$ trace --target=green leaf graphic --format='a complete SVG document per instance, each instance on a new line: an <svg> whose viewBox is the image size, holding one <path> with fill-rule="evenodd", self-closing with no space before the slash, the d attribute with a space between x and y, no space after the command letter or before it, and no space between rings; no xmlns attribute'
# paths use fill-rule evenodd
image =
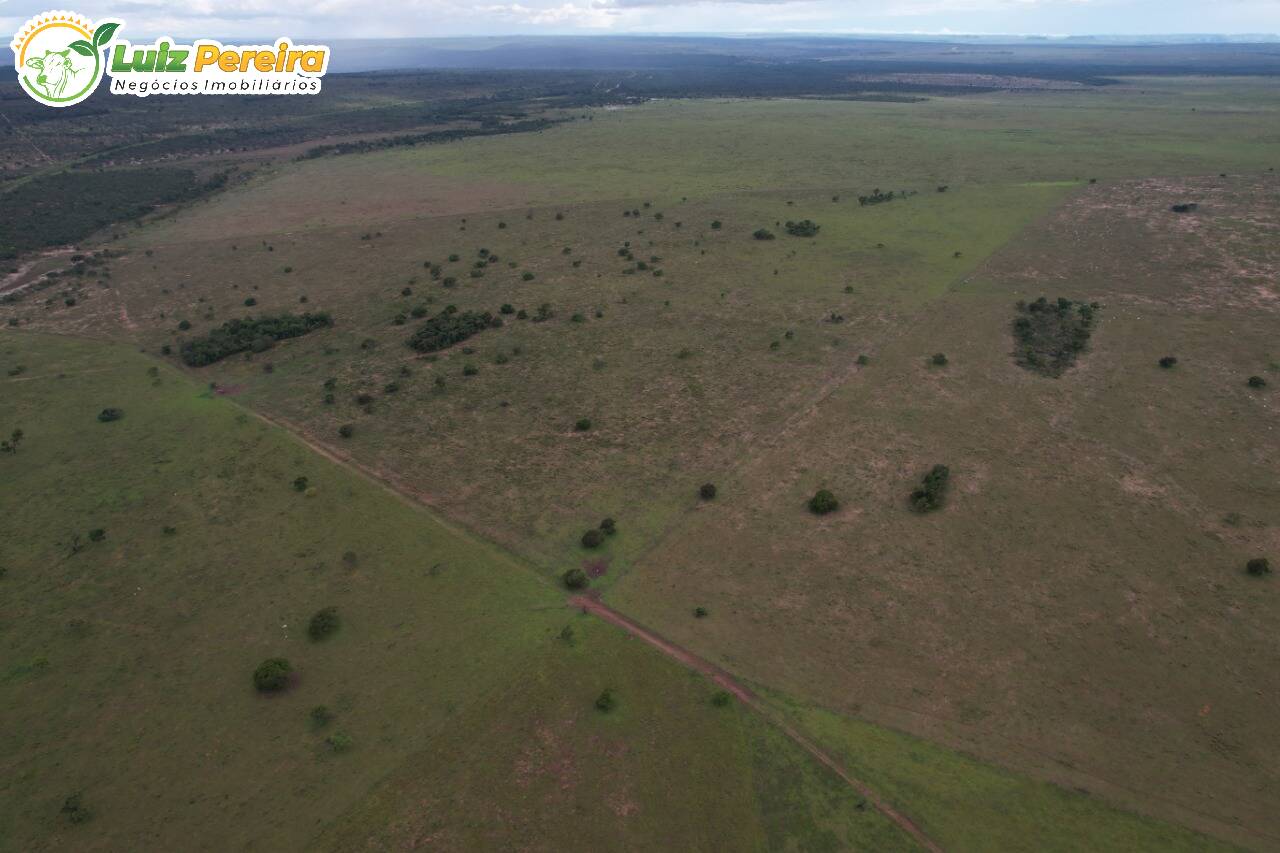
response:
<svg viewBox="0 0 1280 853"><path fill-rule="evenodd" d="M69 45L69 48L83 56L94 56L94 46L87 41L83 40L76 40Z"/></svg>
<svg viewBox="0 0 1280 853"><path fill-rule="evenodd" d="M101 47L110 41L114 33L119 27L119 23L105 23L96 28L93 34L93 45L96 47Z"/></svg>

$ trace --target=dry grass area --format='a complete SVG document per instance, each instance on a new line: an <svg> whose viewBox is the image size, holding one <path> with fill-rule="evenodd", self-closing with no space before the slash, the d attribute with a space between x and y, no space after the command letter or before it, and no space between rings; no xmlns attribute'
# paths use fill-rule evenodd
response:
<svg viewBox="0 0 1280 853"><path fill-rule="evenodd" d="M939 739L1254 846L1280 840L1273 804L1280 773L1268 719L1280 681L1266 654L1280 628L1274 585L1244 575L1245 559L1280 549L1280 442L1273 391L1246 388L1249 374L1274 375L1278 247L1274 179L1135 181L1088 187L910 320L910 333L886 341L873 363L812 408L801 425L723 475L720 496L659 544L614 591L613 602L735 671L831 707ZM1010 328L1014 301L1043 295L1103 303L1100 325L1078 367L1056 380L1027 373L1013 364ZM938 461L952 467L952 490L944 510L924 517L908 510L906 498L922 474ZM832 488L843 504L839 512L817 519L803 505L818 487ZM695 621L687 616L694 603L709 607L715 618ZM1199 212L1179 216L1169 207L1198 200ZM925 364L935 350L950 356L946 368ZM1166 353L1180 358L1172 371L1156 366Z"/></svg>

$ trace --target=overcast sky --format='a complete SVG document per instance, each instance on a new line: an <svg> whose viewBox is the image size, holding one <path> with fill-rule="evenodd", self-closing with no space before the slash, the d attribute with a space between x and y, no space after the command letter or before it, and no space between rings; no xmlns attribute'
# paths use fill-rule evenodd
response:
<svg viewBox="0 0 1280 853"><path fill-rule="evenodd" d="M30 16L50 8L69 8L91 18L115 17L126 21L121 36L141 41L160 35L310 38L527 34L871 32L890 33L1097 34L1280 33L1280 0L899 0L747 0L738 3L713 0L351 0L196 0L187 3L158 0L120 0L104 3L79 0L0 0L0 22L10 34Z"/></svg>

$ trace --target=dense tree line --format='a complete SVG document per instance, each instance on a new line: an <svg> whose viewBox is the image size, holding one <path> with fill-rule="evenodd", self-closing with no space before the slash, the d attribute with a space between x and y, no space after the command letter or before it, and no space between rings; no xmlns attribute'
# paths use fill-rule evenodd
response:
<svg viewBox="0 0 1280 853"><path fill-rule="evenodd" d="M391 148L451 142L466 138L538 131L552 127L567 120L530 119L522 121L484 126L477 128L460 128L355 141L316 146L309 149L297 159L302 160L330 156L364 153Z"/></svg>
<svg viewBox="0 0 1280 853"><path fill-rule="evenodd" d="M489 312L459 311L446 309L423 323L408 340L408 345L419 352L428 353L435 352L457 344L488 328L499 327L504 324L501 318Z"/></svg>
<svg viewBox="0 0 1280 853"><path fill-rule="evenodd" d="M334 325L329 313L319 312L299 315L286 314L230 320L208 334L184 343L180 352L183 362L189 366L198 367L208 365L234 354L247 351L263 351L276 341L300 336L317 329Z"/></svg>

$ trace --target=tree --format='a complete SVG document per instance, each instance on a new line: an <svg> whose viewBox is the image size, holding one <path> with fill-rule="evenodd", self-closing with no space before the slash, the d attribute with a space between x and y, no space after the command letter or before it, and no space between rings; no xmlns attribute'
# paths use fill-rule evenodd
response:
<svg viewBox="0 0 1280 853"><path fill-rule="evenodd" d="M612 517L607 517L599 523L599 530L603 532L606 536L611 536L615 535L617 531L616 522Z"/></svg>
<svg viewBox="0 0 1280 853"><path fill-rule="evenodd" d="M106 531L102 528L93 528L88 533L88 539L92 542L102 542L106 537Z"/></svg>
<svg viewBox="0 0 1280 853"><path fill-rule="evenodd" d="M1248 378L1247 383L1248 388L1260 389L1266 386L1266 381L1262 376L1253 375Z"/></svg>
<svg viewBox="0 0 1280 853"><path fill-rule="evenodd" d="M300 476L295 478L292 484L293 489L298 492L305 492L308 487L309 482L307 476Z"/></svg>
<svg viewBox="0 0 1280 853"><path fill-rule="evenodd" d="M761 228L752 233L753 238L762 241L766 241L775 239L775 235L773 233L766 229Z"/></svg>
<svg viewBox="0 0 1280 853"><path fill-rule="evenodd" d="M717 494L717 489L715 485L711 483L704 483L699 489L699 495L704 500L713 500Z"/></svg>
<svg viewBox="0 0 1280 853"><path fill-rule="evenodd" d="M594 704L596 709L604 713L612 711L617 705L617 700L612 688L607 688L599 695Z"/></svg>
<svg viewBox="0 0 1280 853"><path fill-rule="evenodd" d="M590 419L584 417L577 420L575 424L575 430L581 432L588 431L592 428L592 423Z"/></svg>
<svg viewBox="0 0 1280 853"><path fill-rule="evenodd" d="M343 424L338 429L338 434L343 438L350 438L353 436L355 429L353 424Z"/></svg>
<svg viewBox="0 0 1280 853"><path fill-rule="evenodd" d="M943 353L935 353L930 360L933 365L938 366L944 366L948 364L948 357Z"/></svg>
<svg viewBox="0 0 1280 853"><path fill-rule="evenodd" d="M826 489L820 489L809 501L808 506L811 512L818 515L823 515L834 511L838 508L839 504L837 499L831 491Z"/></svg>
<svg viewBox="0 0 1280 853"><path fill-rule="evenodd" d="M104 408L98 415L97 418L100 422L111 422L116 421L122 418L124 414L123 410L113 407Z"/></svg>
<svg viewBox="0 0 1280 853"><path fill-rule="evenodd" d="M322 640L332 635L339 629L341 622L336 607L330 606L317 611L311 618L308 624L308 634L311 639L317 641Z"/></svg>
<svg viewBox="0 0 1280 853"><path fill-rule="evenodd" d="M1254 558L1247 561L1246 566L1247 573L1253 576L1263 576L1271 572L1271 567L1267 558Z"/></svg>
<svg viewBox="0 0 1280 853"><path fill-rule="evenodd" d="M1178 360L1175 356L1165 356L1159 359L1159 366L1166 369L1169 369L1173 367L1177 364Z"/></svg>
<svg viewBox="0 0 1280 853"><path fill-rule="evenodd" d="M944 500L949 483L949 470L947 466L939 464L935 466L923 477L921 487L911 493L910 502L913 509L918 512L928 512L940 508Z"/></svg>
<svg viewBox="0 0 1280 853"><path fill-rule="evenodd" d="M16 453L20 444L24 437L24 433L22 429L15 429L8 440L0 441L0 452L7 453Z"/></svg>
<svg viewBox="0 0 1280 853"><path fill-rule="evenodd" d="M253 674L253 682L256 689L261 692L278 692L286 687L293 672L293 666L284 658L267 658L255 670Z"/></svg>
<svg viewBox="0 0 1280 853"><path fill-rule="evenodd" d="M589 582L587 575L581 568L572 568L563 573L562 580L567 589L578 590L587 587Z"/></svg>
<svg viewBox="0 0 1280 853"><path fill-rule="evenodd" d="M587 549L594 549L599 547L604 541L604 535L598 528L593 528L583 533L581 540L581 545Z"/></svg>

